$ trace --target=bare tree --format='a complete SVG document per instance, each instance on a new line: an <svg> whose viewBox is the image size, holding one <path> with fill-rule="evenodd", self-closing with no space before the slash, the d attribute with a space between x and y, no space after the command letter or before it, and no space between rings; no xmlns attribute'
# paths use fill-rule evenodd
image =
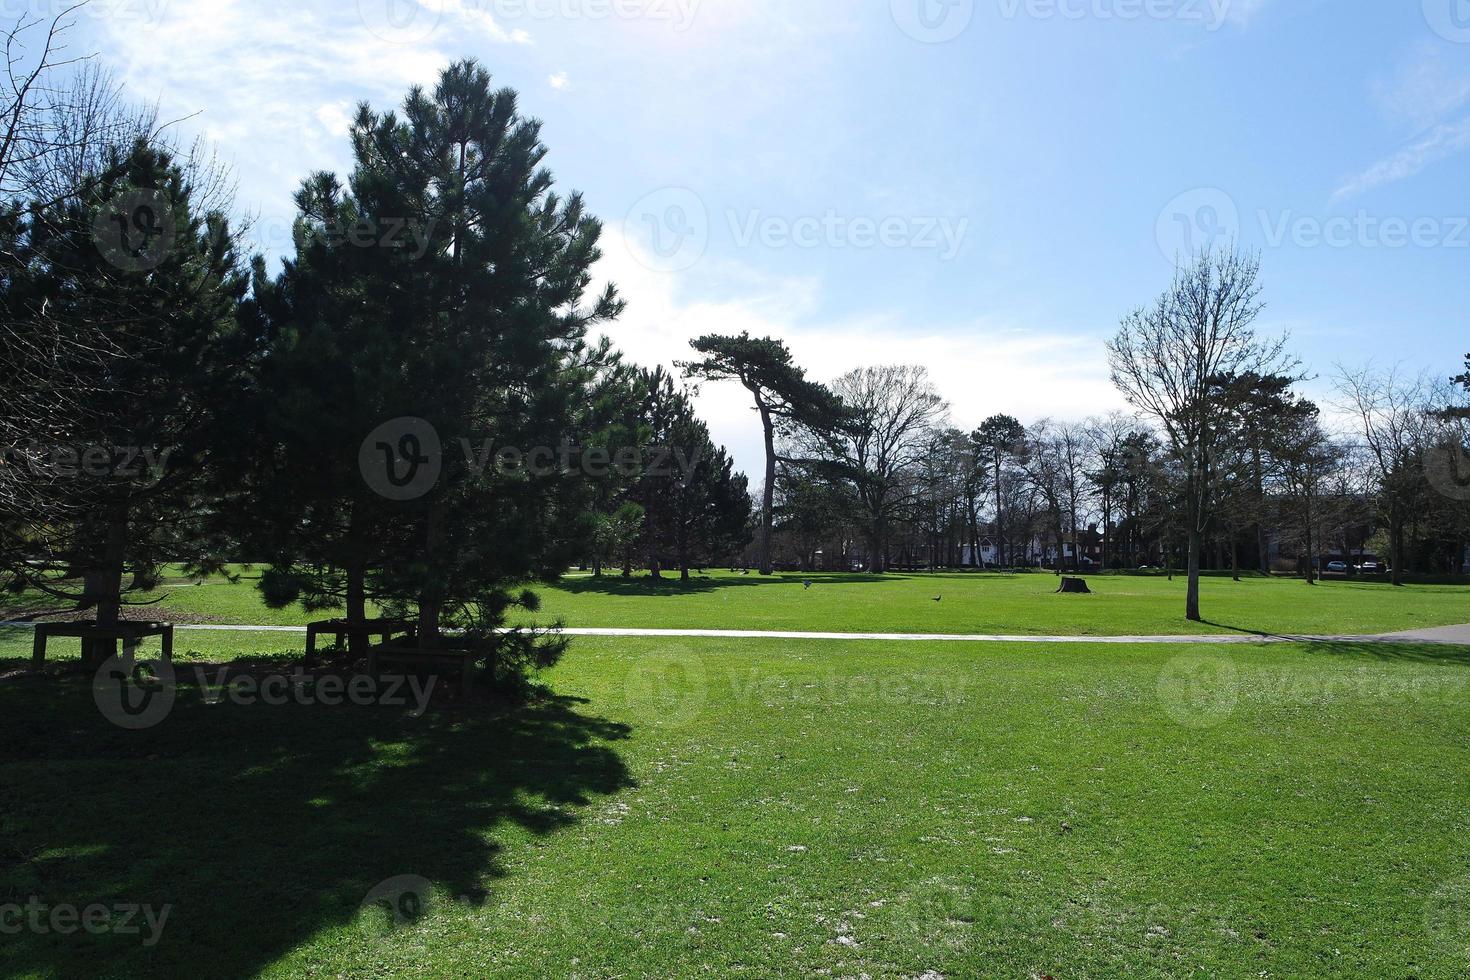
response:
<svg viewBox="0 0 1470 980"><path fill-rule="evenodd" d="M0 198L10 200L34 197L34 178L65 145L65 136L58 131L56 109L66 107L69 87L61 78L70 69L87 62L89 55L73 52L67 42L77 14L90 0L81 0L48 17L25 12L3 32L5 70L0 89Z"/></svg>
<svg viewBox="0 0 1470 980"><path fill-rule="evenodd" d="M1296 501L1304 548L1306 582L1313 586L1318 576L1317 559L1325 550L1324 534L1317 532L1324 519L1318 502L1322 495L1323 485L1341 455L1321 426L1317 409L1309 405L1310 410L1295 413L1288 418L1278 439L1277 456L1283 482L1288 495Z"/></svg>
<svg viewBox="0 0 1470 980"><path fill-rule="evenodd" d="M1335 384L1344 409L1355 417L1368 450L1378 490L1377 496L1388 524L1391 578L1393 585L1402 585L1408 559L1406 528L1423 481L1422 462L1427 440L1431 437L1431 422L1424 378L1404 376L1397 367L1382 372L1369 365L1352 371L1339 365Z"/></svg>
<svg viewBox="0 0 1470 980"><path fill-rule="evenodd" d="M855 370L837 380L831 389L853 415L850 426L822 435L810 455L821 460L827 473L844 484L869 544L869 570L878 574L886 570L889 532L895 522L909 515L919 495L918 471L933 431L946 423L947 407L930 382L926 369L915 366L883 366Z"/></svg>
<svg viewBox="0 0 1470 980"><path fill-rule="evenodd" d="M1262 343L1253 327L1261 311L1258 258L1230 250L1203 253L1176 271L1172 285L1151 305L1125 316L1117 335L1108 346L1113 381L1135 407L1158 421L1184 471L1188 550L1187 619L1200 622L1199 581L1202 540L1211 518L1214 456L1227 413L1217 393L1220 379L1248 373L1287 374L1296 367L1285 351L1285 339Z"/></svg>

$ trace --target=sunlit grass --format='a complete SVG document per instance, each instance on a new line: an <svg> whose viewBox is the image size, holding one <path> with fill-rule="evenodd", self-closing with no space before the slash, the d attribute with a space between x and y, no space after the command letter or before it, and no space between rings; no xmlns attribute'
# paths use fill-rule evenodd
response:
<svg viewBox="0 0 1470 980"><path fill-rule="evenodd" d="M9 677L0 683L5 891L60 902L169 902L173 917L154 948L122 936L7 935L0 948L0 975L331 976L829 976L911 977L1462 976L1470 969L1464 902L1470 898L1470 668L1465 650L1401 646L1117 647L584 639L547 679L563 701L516 710L452 707L415 719L393 709L204 705L188 694L158 728L128 734L101 720L85 676ZM429 882L428 911L408 923L358 908L373 886L401 875ZM200 634L192 653L214 659L289 645L268 635Z"/></svg>

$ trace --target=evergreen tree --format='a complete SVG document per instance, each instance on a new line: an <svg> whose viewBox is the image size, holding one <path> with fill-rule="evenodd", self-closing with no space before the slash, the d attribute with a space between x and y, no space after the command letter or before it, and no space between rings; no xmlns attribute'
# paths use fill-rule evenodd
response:
<svg viewBox="0 0 1470 980"><path fill-rule="evenodd" d="M771 338L752 338L746 332L738 336L707 335L690 342L692 346L704 359L679 365L687 376L714 381L737 379L751 393L762 424L766 461L761 517L761 574L773 573L772 534L775 486L777 477L776 436L779 430L787 433L795 427L827 432L841 426L847 420L840 401L826 387L806 379L805 372L794 364L791 353L781 341Z"/></svg>
<svg viewBox="0 0 1470 980"><path fill-rule="evenodd" d="M743 548L750 511L750 500L746 478L733 472L733 464L723 448L714 447L705 424L696 418L688 393L676 388L672 378L661 368L641 372L641 383L645 396L643 422L650 439L649 464L635 488L635 496L645 515L643 531L650 572L659 578L666 563L678 567L682 580L688 580L690 568Z"/></svg>
<svg viewBox="0 0 1470 980"><path fill-rule="evenodd" d="M356 166L345 189L327 174L314 177L301 192L298 258L282 277L276 311L283 357L271 385L285 465L266 486L290 482L276 563L283 572L282 599L293 592L325 602L345 590L354 612L369 591L391 610L416 611L419 643L434 647L450 626L485 656L498 680L515 683L524 667L553 661L558 647L498 633L511 606L536 607L532 584L554 580L585 545L593 493L585 479L584 404L613 359L609 347L585 342L588 327L616 318L622 307L612 287L587 300L601 227L576 194L563 198L554 191L537 122L519 116L515 92L491 89L489 73L470 60L446 68L433 92L411 89L400 114L360 108L351 136ZM322 414L329 404L339 419L323 427Z"/></svg>
<svg viewBox="0 0 1470 980"><path fill-rule="evenodd" d="M75 407L25 449L28 468L45 473L50 493L64 498L65 511L50 507L8 526L26 540L6 554L23 558L14 570L22 582L94 610L101 625L116 624L127 592L152 586L164 560L204 565L212 560L200 520L212 508L204 493L223 421L240 407L254 357L249 333L240 329L241 303L250 285L227 220L220 212L196 213L192 183L169 152L141 142L108 152L104 171L89 178L74 196L34 207L14 242L16 259L4 284L7 308L19 314L9 325L20 335L96 337L94 373L75 382L52 372L58 398L69 398ZM81 579L80 591L63 584L59 576Z"/></svg>

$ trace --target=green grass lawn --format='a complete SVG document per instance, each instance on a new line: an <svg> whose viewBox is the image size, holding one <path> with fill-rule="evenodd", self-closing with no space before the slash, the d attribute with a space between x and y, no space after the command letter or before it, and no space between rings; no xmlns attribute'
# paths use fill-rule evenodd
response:
<svg viewBox="0 0 1470 980"><path fill-rule="evenodd" d="M858 632L1131 635L1218 633L1238 630L1330 635L1386 632L1470 622L1470 586L1412 585L1399 588L1380 582L1327 581L1313 587L1295 579L1209 577L1202 581L1203 609L1209 624L1189 624L1183 617L1185 580L1153 576L1092 576L1093 596L1056 595L1053 575L928 574L740 576L721 571L691 581L606 578L574 573L557 586L542 589L543 609L526 620L546 624L559 620L573 627L722 629ZM246 572L237 585L217 579L200 586L170 587L151 597L163 600L151 609L160 617L225 624L298 625L329 614L308 615L298 608L270 610L261 605L252 573Z"/></svg>
<svg viewBox="0 0 1470 980"><path fill-rule="evenodd" d="M556 698L518 710L448 703L419 718L401 709L202 704L188 686L162 725L129 734L101 718L84 675L21 675L24 634L0 640L0 903L34 895L47 904L135 903L172 908L157 944L119 935L0 934L0 975L696 977L1465 977L1470 964L1470 652L1456 648L1345 645L1088 647L750 641L581 640L548 678ZM187 633L180 656L218 661L300 649L294 636ZM402 875L432 884L423 915L404 924L360 903L377 885ZM676 601L710 609L718 592Z"/></svg>

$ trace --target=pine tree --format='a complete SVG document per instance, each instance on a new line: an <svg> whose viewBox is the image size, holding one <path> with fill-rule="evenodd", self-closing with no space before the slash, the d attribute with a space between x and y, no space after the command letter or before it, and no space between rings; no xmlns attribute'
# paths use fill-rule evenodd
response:
<svg viewBox="0 0 1470 980"><path fill-rule="evenodd" d="M290 493L279 555L284 599L297 587L325 602L345 590L355 609L360 593L370 593L391 610L416 611L419 643L436 646L450 627L485 656L497 677L513 684L523 666L546 663L557 651L498 634L512 606L536 606L530 585L555 579L585 546L594 492L581 474L596 413L587 410L588 398L615 360L608 346L587 344L588 328L616 318L622 307L613 287L587 298L601 227L576 194L563 198L554 191L537 122L520 117L514 91L492 89L487 71L470 60L446 68L433 92L411 89L400 114L360 108L351 136L356 165L346 188L320 174L301 191L298 255L280 282L280 344L287 352L273 391L285 458L302 460L280 472L286 482L308 473ZM327 404L340 421L319 427ZM393 478L418 474L400 494ZM301 574L319 567L325 578Z"/></svg>

